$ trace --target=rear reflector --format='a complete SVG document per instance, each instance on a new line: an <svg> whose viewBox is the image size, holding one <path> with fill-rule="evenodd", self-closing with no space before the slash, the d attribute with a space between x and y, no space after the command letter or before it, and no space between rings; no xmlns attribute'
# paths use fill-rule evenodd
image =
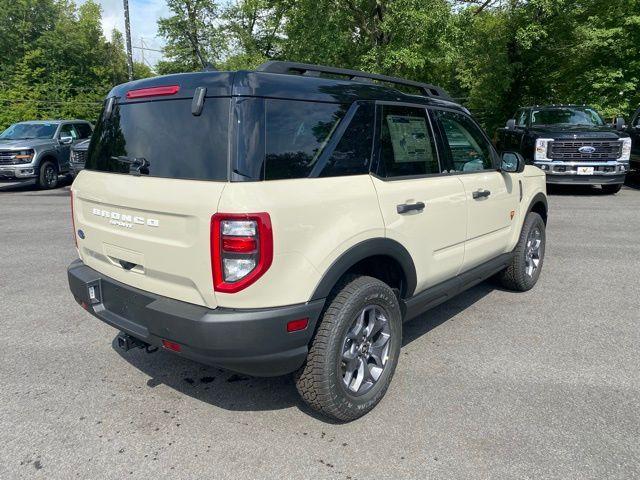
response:
<svg viewBox="0 0 640 480"><path fill-rule="evenodd" d="M167 340L162 340L163 347L169 350L176 352L180 352L181 350L181 345L177 343Z"/></svg>
<svg viewBox="0 0 640 480"><path fill-rule="evenodd" d="M304 319L300 319L289 321L287 324L287 332L291 333L292 332L304 330L307 328L308 324L308 318L302 318Z"/></svg>
<svg viewBox="0 0 640 480"><path fill-rule="evenodd" d="M180 88L178 85L172 85L168 86L162 86L146 88L128 91L126 95L127 99L132 99L155 96L167 96L177 94Z"/></svg>

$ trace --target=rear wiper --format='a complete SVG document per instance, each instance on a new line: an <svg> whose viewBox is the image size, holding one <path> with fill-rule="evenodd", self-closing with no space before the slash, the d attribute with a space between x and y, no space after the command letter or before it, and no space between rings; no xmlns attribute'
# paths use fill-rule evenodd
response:
<svg viewBox="0 0 640 480"><path fill-rule="evenodd" d="M148 174L149 170L150 162L142 157L115 156L112 156L111 159L124 163L129 164L131 168L135 168L134 174L140 175L141 174Z"/></svg>

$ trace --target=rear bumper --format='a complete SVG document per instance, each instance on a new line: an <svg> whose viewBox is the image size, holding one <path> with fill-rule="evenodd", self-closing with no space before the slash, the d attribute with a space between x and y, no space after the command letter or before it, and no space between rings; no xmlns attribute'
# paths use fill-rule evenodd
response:
<svg viewBox="0 0 640 480"><path fill-rule="evenodd" d="M274 376L287 374L299 368L306 359L309 344L325 300L284 307L245 310L218 308L212 309L160 296L128 286L103 275L87 266L79 259L68 267L69 286L77 302L85 307L91 314L108 324L151 345L161 347L163 338L180 344L181 350L178 355L203 363L255 376ZM305 330L290 333L286 331L287 322L302 318L309 318L309 324ZM89 289L92 285L95 289L97 299L89 299Z"/></svg>

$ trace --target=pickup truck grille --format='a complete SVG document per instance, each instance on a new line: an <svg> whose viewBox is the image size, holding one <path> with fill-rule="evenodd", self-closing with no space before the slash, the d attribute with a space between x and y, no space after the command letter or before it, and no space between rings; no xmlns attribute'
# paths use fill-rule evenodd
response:
<svg viewBox="0 0 640 480"><path fill-rule="evenodd" d="M5 165L10 164L14 164L14 159L16 152L10 151L0 151L0 165L5 164Z"/></svg>
<svg viewBox="0 0 640 480"><path fill-rule="evenodd" d="M84 165L86 161L87 154L87 150L73 150L71 153L71 162Z"/></svg>
<svg viewBox="0 0 640 480"><path fill-rule="evenodd" d="M620 157L622 146L621 142L616 140L610 141L594 141L590 140L582 141L565 141L561 140L551 142L549 148L548 157L555 160L568 160L587 161L607 159L616 159ZM596 150L592 153L582 152L579 150L583 147L592 147Z"/></svg>

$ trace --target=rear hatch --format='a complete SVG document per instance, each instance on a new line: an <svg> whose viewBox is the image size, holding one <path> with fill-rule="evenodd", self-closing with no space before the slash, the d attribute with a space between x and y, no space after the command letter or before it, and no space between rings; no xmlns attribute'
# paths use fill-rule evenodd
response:
<svg viewBox="0 0 640 480"><path fill-rule="evenodd" d="M167 297L212 308L217 306L214 294L210 258L210 222L228 178L228 149L230 96L206 96L200 110L194 108L195 88L176 76L176 81L163 81L178 87L127 98L127 91L156 87L152 85L129 84L131 90L114 90L107 100L91 142L85 168L77 177L72 187L75 228L80 258L90 267L122 283Z"/></svg>

